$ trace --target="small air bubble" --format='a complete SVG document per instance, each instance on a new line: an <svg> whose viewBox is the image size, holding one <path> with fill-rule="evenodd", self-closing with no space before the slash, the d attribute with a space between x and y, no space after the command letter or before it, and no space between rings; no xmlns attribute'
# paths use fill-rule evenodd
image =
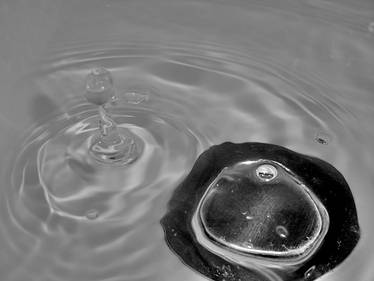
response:
<svg viewBox="0 0 374 281"><path fill-rule="evenodd" d="M270 181L274 179L277 175L277 171L276 167L273 166L268 164L264 164L259 166L258 166L256 170L256 174L259 179L263 181Z"/></svg>
<svg viewBox="0 0 374 281"><path fill-rule="evenodd" d="M111 72L106 69L102 67L99 67L92 69L86 78L86 91L85 96L88 102L98 105L103 105L109 102L113 99L115 95L115 91L112 77Z"/></svg>
<svg viewBox="0 0 374 281"><path fill-rule="evenodd" d="M315 137L315 141L320 144L327 145L331 142L331 136L328 134L324 132L321 132L317 133Z"/></svg>
<svg viewBox="0 0 374 281"><path fill-rule="evenodd" d="M289 234L287 229L283 226L280 226L280 225L276 227L276 232L280 237L285 239L286 238L287 238Z"/></svg>
<svg viewBox="0 0 374 281"><path fill-rule="evenodd" d="M94 220L94 219L98 218L99 214L97 210L92 209L92 210L87 211L86 216L86 218L90 220Z"/></svg>
<svg viewBox="0 0 374 281"><path fill-rule="evenodd" d="M305 272L304 277L304 278L308 280L310 278L311 278L314 271L316 267L315 265L311 267Z"/></svg>

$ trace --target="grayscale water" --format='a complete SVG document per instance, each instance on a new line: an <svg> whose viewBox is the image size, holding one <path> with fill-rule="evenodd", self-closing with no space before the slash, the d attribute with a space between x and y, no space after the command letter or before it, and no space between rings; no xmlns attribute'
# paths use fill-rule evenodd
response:
<svg viewBox="0 0 374 281"><path fill-rule="evenodd" d="M219 0L81 0L5 0L0 3L0 228L0 281L7 281L170 281L175 280L194 281L206 279L182 263L166 245L159 221L166 212L166 205L173 191L188 173L199 154L212 145L226 141L239 142L266 142L284 146L301 153L318 157L332 164L344 175L352 190L356 202L362 238L352 254L332 272L322 277L323 281L372 281L374 274L374 225L372 217L374 194L374 148L372 144L374 135L374 1L302 0L223 1ZM85 165L77 152L71 158L65 151L80 151L88 145L87 138L97 131L98 108L84 99L85 79L90 69L101 65L113 73L118 102L110 111L120 130L129 130L140 138L142 154L128 168ZM293 235L280 225L277 229L280 238Z"/></svg>

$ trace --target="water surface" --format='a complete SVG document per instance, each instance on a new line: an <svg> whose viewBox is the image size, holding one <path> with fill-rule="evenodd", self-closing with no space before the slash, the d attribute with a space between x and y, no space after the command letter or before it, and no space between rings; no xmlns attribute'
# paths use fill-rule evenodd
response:
<svg viewBox="0 0 374 281"><path fill-rule="evenodd" d="M0 113L1 192L0 201L0 279L6 281L103 280L206 280L185 265L167 248L159 221L166 211L166 205L174 189L189 171L198 155L209 146L226 141L239 142L269 142L320 158L335 166L345 177L355 197L362 234L359 245L348 259L321 280L372 280L374 255L372 212L374 151L372 144L374 112L373 80L374 66L374 7L371 1L254 1L196 1L178 0L96 1L25 0L21 1L3 1L0 5L0 80L1 84ZM118 95L123 99L118 118L152 143L154 150L146 172L132 172L137 184L130 185L122 184L129 178L120 178L106 185L105 196L96 196L97 204L79 203L79 212L72 212L69 208L71 201L62 201L65 212L56 212L49 203L48 194L38 185L36 153L48 137L58 133L64 121L82 124L97 116L97 110L83 99L84 80L90 69L100 65L112 71ZM140 94L144 99L137 100L132 93ZM67 195L59 188L58 198Z"/></svg>

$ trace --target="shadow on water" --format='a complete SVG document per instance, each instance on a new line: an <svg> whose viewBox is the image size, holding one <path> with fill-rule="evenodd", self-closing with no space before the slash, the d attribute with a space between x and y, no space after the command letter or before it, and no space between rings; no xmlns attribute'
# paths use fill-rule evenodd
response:
<svg viewBox="0 0 374 281"><path fill-rule="evenodd" d="M58 115L62 114L61 108L60 108L52 98L44 94L40 93L36 93L33 97L30 102L29 109L29 113L33 121L31 124L39 123L52 115Z"/></svg>

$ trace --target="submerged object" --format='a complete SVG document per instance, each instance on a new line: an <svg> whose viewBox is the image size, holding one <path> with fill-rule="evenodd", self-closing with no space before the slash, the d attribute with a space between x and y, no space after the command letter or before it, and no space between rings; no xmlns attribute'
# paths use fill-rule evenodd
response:
<svg viewBox="0 0 374 281"><path fill-rule="evenodd" d="M343 176L332 166L326 162L316 158L300 154L280 146L261 143L246 143L240 144L224 143L212 147L200 155L190 173L182 183L178 186L168 204L168 211L161 221L169 247L179 256L184 263L213 280L270 280L314 280L337 266L350 254L358 242L360 234L355 204L351 191Z"/></svg>

